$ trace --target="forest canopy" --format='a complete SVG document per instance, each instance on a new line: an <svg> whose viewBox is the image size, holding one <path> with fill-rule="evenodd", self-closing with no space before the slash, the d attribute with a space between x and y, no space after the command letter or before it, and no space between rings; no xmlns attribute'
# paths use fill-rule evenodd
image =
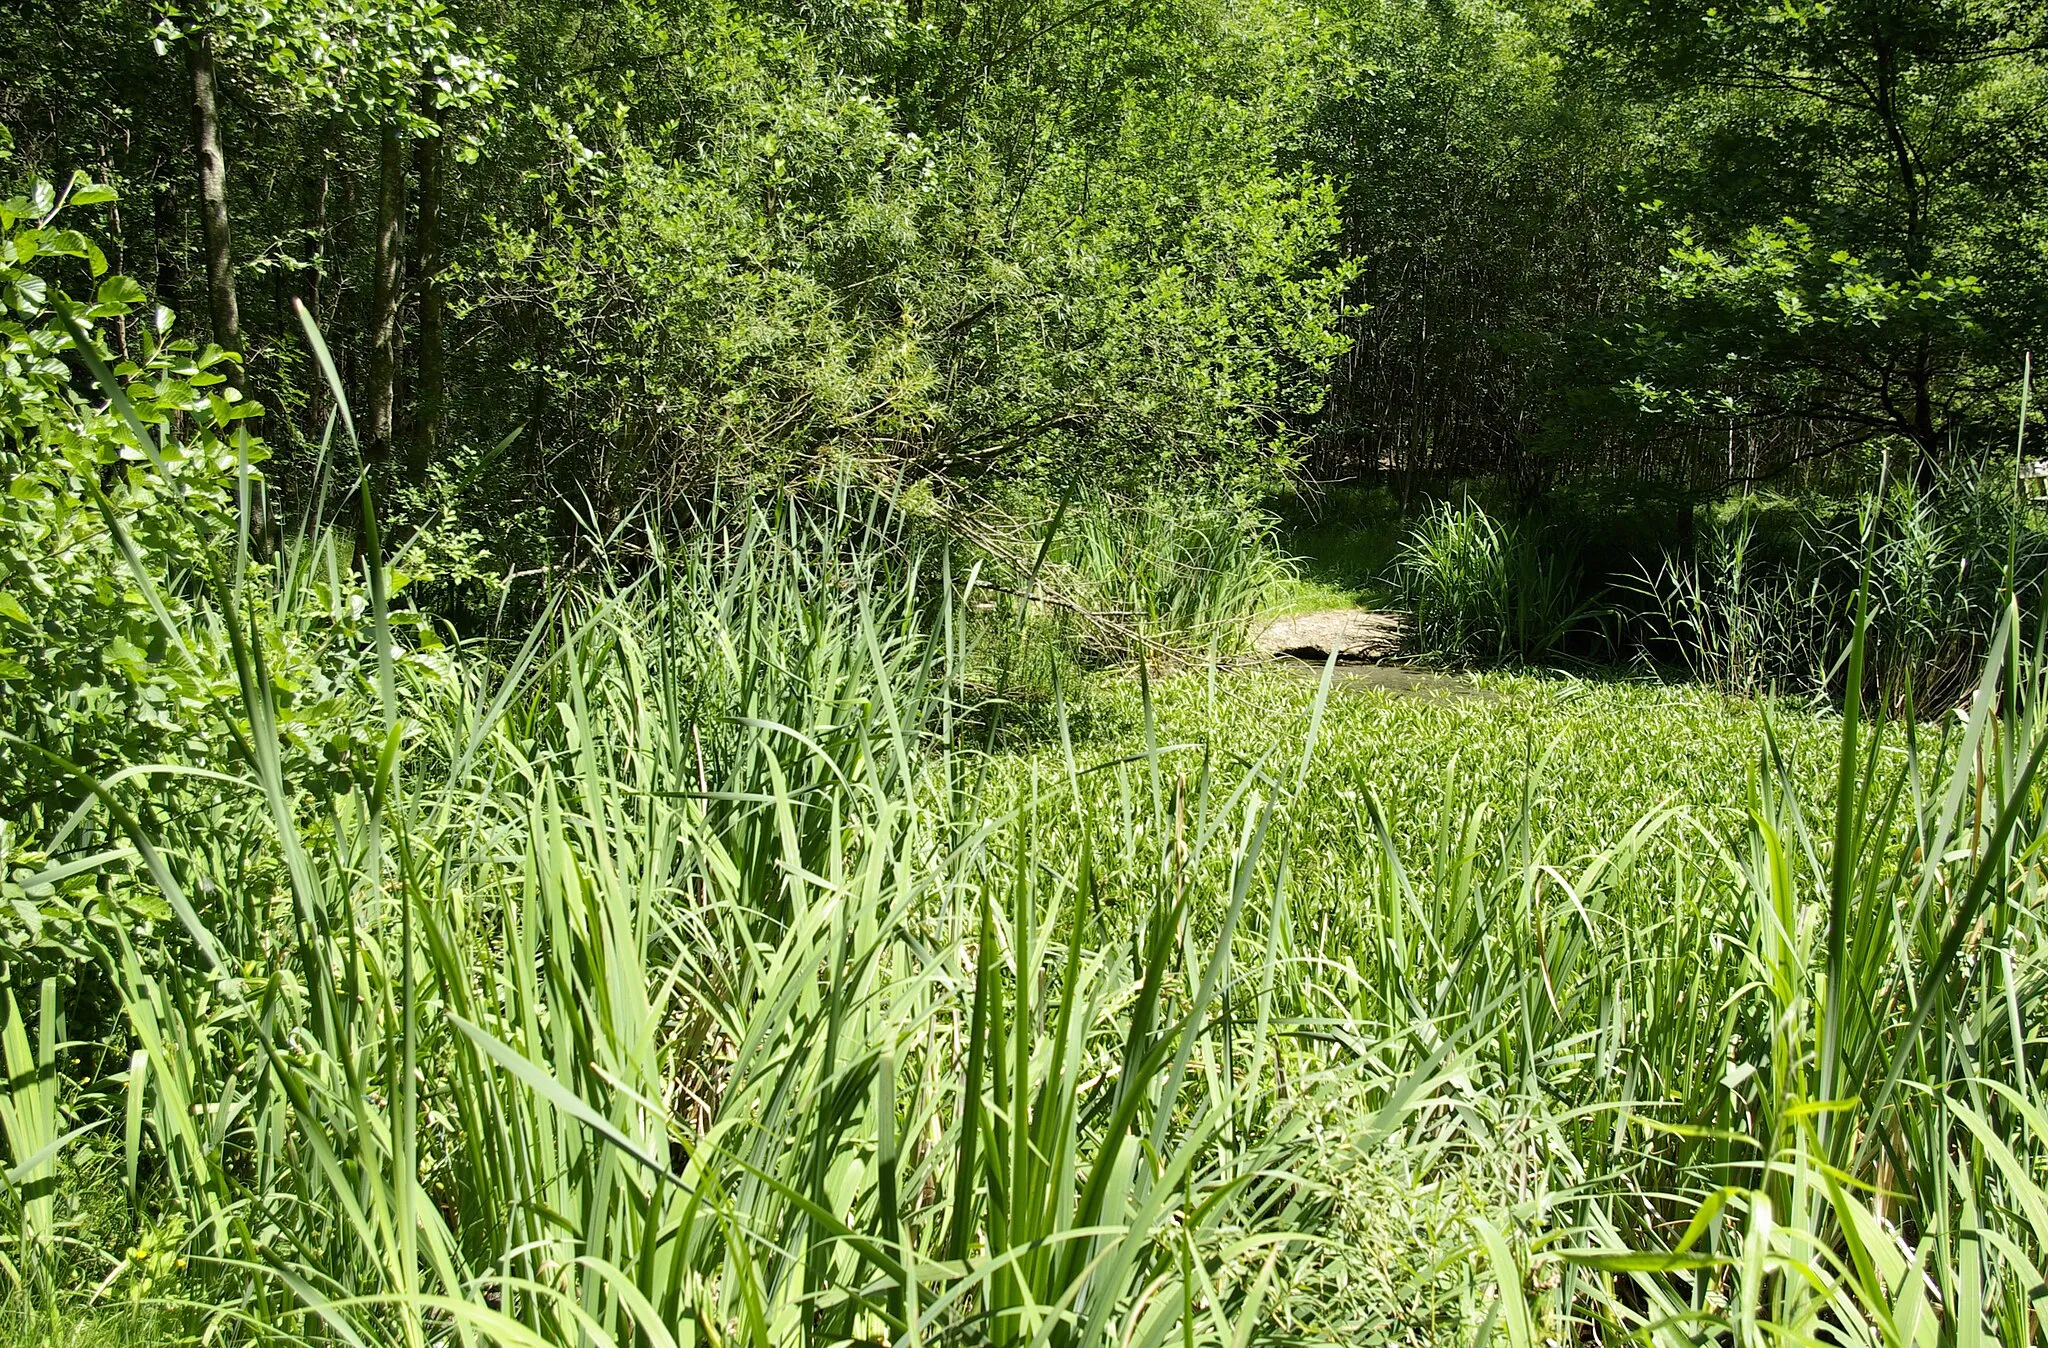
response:
<svg viewBox="0 0 2048 1348"><path fill-rule="evenodd" d="M236 354L236 383L264 405L274 491L304 478L332 405L298 338L297 302L325 332L373 462L428 503L464 491L510 559L559 530L561 501L583 501L602 519L733 481L778 482L846 464L893 479L1139 488L1164 481L1254 497L1297 477L1493 478L1530 501L1564 480L1602 479L1692 500L1791 471L1859 475L1881 459L1927 482L2010 437L2026 352L2041 346L2048 301L2048 14L2024 0L1872 0L1712 4L1699 0L1091 0L595 3L548 7L420 0L328 0L293 6L25 0L0 65L0 108L19 185L85 176L118 196L82 228L191 335Z"/></svg>

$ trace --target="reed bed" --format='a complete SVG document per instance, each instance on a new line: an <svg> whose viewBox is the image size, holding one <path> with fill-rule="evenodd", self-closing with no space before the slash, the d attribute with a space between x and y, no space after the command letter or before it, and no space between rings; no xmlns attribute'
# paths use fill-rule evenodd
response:
<svg viewBox="0 0 2048 1348"><path fill-rule="evenodd" d="M2037 626L2010 595L1962 710L1923 719L1902 682L1874 721L1856 694L1834 716L1698 693L1496 677L1471 702L1394 704L1321 682L1231 684L1211 666L1159 683L1146 660L1113 677L1108 710L1077 730L1056 676L1047 708L1022 708L1006 652L1037 606L870 495L753 500L604 551L510 648L457 640L397 606L371 491L349 532L312 520L266 565L228 547L166 620L165 644L220 675L209 755L89 773L36 748L78 788L7 882L15 913L74 913L62 959L9 969L1 1020L5 1324L16 1341L627 1346L981 1343L1049 1348L1274 1342L2016 1344L2040 1338L2047 1226L2042 865L2048 671ZM1845 651L1845 688L1865 686L1867 596ZM123 433L160 456L169 432L134 420Z"/></svg>

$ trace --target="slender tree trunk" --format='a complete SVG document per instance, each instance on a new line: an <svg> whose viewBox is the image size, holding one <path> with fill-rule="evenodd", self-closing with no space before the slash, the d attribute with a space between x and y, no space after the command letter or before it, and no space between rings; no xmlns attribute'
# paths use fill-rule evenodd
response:
<svg viewBox="0 0 2048 1348"><path fill-rule="evenodd" d="M1915 483L1923 495L1935 489L1939 484L1943 466L1942 437L1935 423L1932 386L1934 375L1930 338L1923 330L1916 347L1911 378L1913 393L1912 438L1916 446Z"/></svg>
<svg viewBox="0 0 2048 1348"><path fill-rule="evenodd" d="M208 304L214 344L241 357L245 354L240 326L225 183L225 161L220 140L216 81L209 36L197 24L186 33L185 47L188 71L192 82L192 124L208 282ZM266 495L260 480L253 495L251 514L247 522L252 549L259 558L270 553L270 536ZM231 389L246 389L246 368L241 360L223 363L222 373Z"/></svg>
<svg viewBox="0 0 2048 1348"><path fill-rule="evenodd" d="M371 322L370 386L368 391L369 457L374 462L388 462L392 452L400 335L398 317L401 283L405 159L403 142L395 127L387 127L382 135L380 161Z"/></svg>
<svg viewBox="0 0 2048 1348"><path fill-rule="evenodd" d="M327 260L327 245L329 216L330 170L324 154L308 189L308 215L312 244L306 299L307 309L316 323L325 326L322 282ZM327 381L323 372L315 369L308 378L306 409L308 438L317 442L323 434L329 411L327 404Z"/></svg>
<svg viewBox="0 0 2048 1348"><path fill-rule="evenodd" d="M1906 272L1910 277L1926 272L1930 263L1928 216L1931 196L1900 105L1899 86L1901 78L1898 59L1889 41L1879 40L1874 44L1875 72L1874 98L1876 110L1893 157L1899 188L1907 210L1902 250ZM1917 339L1908 376L1913 398L1908 433L1916 448L1912 479L1923 493L1937 486L1943 465L1941 437L1935 426L1932 387L1935 374L1930 336L1923 325Z"/></svg>
<svg viewBox="0 0 2048 1348"><path fill-rule="evenodd" d="M154 292L160 302L176 312L184 307L184 230L173 176L168 172L158 172L152 193L152 216Z"/></svg>
<svg viewBox="0 0 2048 1348"><path fill-rule="evenodd" d="M420 138L415 148L419 198L416 249L420 290L418 328L417 389L408 476L415 482L423 481L439 454L441 421L444 401L442 329L443 309L440 208L443 184L443 135Z"/></svg>
<svg viewBox="0 0 2048 1348"><path fill-rule="evenodd" d="M195 27L186 34L185 51L192 84L192 121L207 269L209 306L213 340L221 347L239 354L242 350L225 187L225 163L219 136L216 81L209 39L203 29ZM230 366L229 379L239 387L240 373Z"/></svg>

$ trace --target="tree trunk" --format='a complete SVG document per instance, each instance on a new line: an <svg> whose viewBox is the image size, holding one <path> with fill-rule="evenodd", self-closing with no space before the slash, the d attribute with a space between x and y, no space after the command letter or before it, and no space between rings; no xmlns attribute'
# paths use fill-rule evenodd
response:
<svg viewBox="0 0 2048 1348"><path fill-rule="evenodd" d="M327 261L330 179L329 165L323 155L308 188L308 219L312 242L306 297L307 311L317 325L325 327L322 280ZM308 438L317 442L324 433L329 410L326 403L327 381L322 371L312 370L307 385L306 412Z"/></svg>
<svg viewBox="0 0 2048 1348"><path fill-rule="evenodd" d="M186 60L192 83L192 121L207 269L209 309L214 343L239 355L242 348L225 189L225 165L219 137L216 82L209 39L203 29L195 27L186 34ZM238 366L228 367L229 381L239 387L242 378Z"/></svg>
<svg viewBox="0 0 2048 1348"><path fill-rule="evenodd" d="M415 483L422 482L438 456L444 395L442 331L443 309L440 209L443 181L443 135L421 138L415 147L419 197L416 248L420 292L418 328L417 391L408 475Z"/></svg>
<svg viewBox="0 0 2048 1348"><path fill-rule="evenodd" d="M1934 372L1930 338L1923 330L1916 348L1913 384L1914 390L1913 437L1920 451L1918 468L1919 484L1923 495L1938 487L1942 473L1944 454L1943 438L1936 424L1933 399Z"/></svg>
<svg viewBox="0 0 2048 1348"><path fill-rule="evenodd" d="M387 462L392 452L400 333L398 320L401 280L405 160L403 143L395 127L386 127L381 140L371 324L370 386L368 393L369 429L368 458L375 463Z"/></svg>
<svg viewBox="0 0 2048 1348"><path fill-rule="evenodd" d="M169 172L159 172L152 190L153 219L152 224L154 259L153 269L154 289L158 302L177 312L185 307L183 252L185 245L185 233L173 178Z"/></svg>

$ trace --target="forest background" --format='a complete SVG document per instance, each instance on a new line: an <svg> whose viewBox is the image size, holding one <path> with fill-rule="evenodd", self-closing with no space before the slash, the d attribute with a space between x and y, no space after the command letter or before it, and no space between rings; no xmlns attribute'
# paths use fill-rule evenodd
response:
<svg viewBox="0 0 2048 1348"><path fill-rule="evenodd" d="M1758 484L1863 486L1882 464L1924 487L2011 444L2024 360L2048 325L2048 15L2006 0L1498 3L1488 0L1101 0L1093 3L593 4L543 8L430 0L323 0L291 6L19 0L0 67L0 122L12 135L12 179L111 185L119 202L70 217L194 339L239 354L229 381L262 404L273 494L303 494L332 405L290 312L301 301L326 333L373 466L434 529L418 564L490 601L506 576L545 567L579 532L646 503L701 500L724 484L796 482L830 465L938 490L1189 489L1248 504L1303 480L1391 485L1401 498L1480 478L1519 512L1577 500L1646 552L1690 536L1695 506Z"/></svg>

